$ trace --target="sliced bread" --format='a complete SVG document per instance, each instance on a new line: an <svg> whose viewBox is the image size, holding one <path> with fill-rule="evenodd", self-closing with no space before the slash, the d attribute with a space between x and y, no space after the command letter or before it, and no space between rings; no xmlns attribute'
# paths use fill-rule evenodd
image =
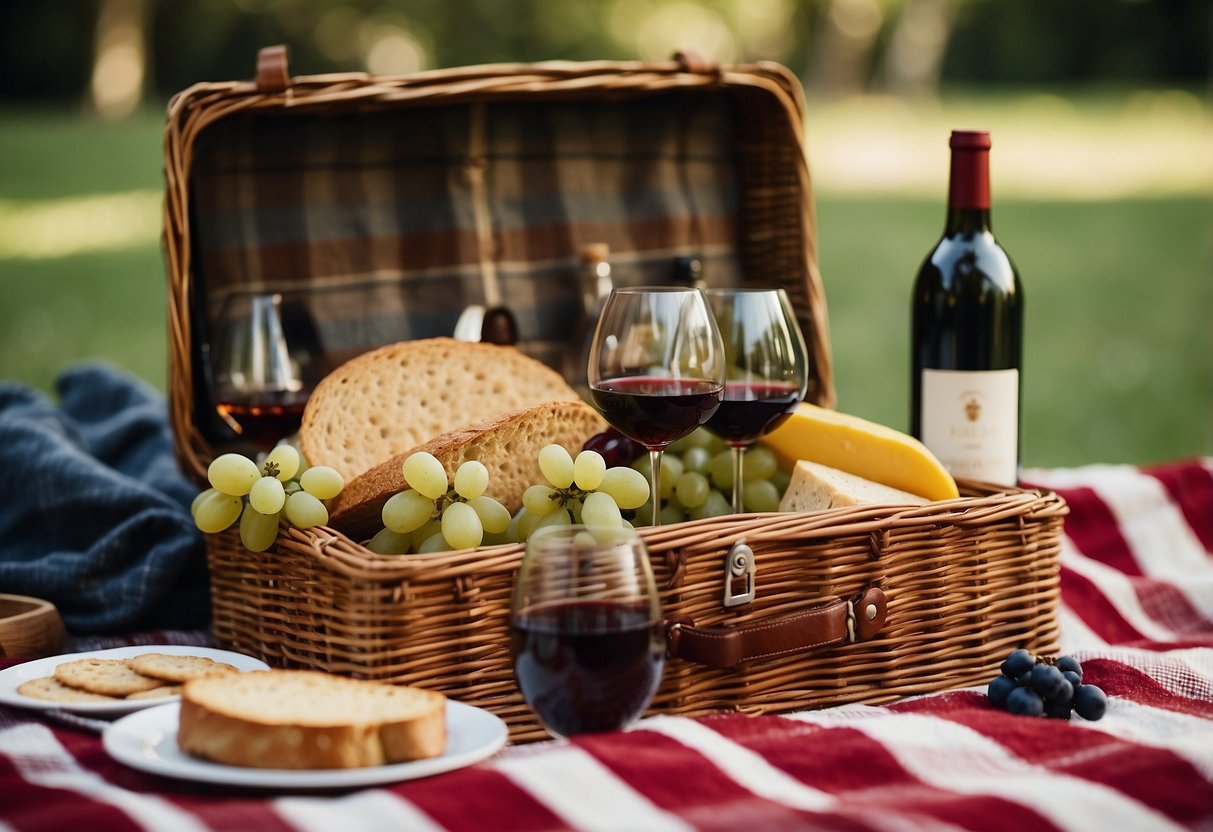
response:
<svg viewBox="0 0 1213 832"><path fill-rule="evenodd" d="M579 397L558 372L510 347L440 338L401 342L376 349L346 362L323 379L311 393L303 415L300 438L303 451L311 465L327 465L339 471L347 482L384 460L452 430L546 401L559 400L578 401Z"/></svg>
<svg viewBox="0 0 1213 832"><path fill-rule="evenodd" d="M877 483L846 472L807 460L800 460L795 465L792 476L779 506L780 512L807 512L854 505L876 504L923 505L930 501L924 497Z"/></svg>
<svg viewBox="0 0 1213 832"><path fill-rule="evenodd" d="M443 462L449 482L458 466L468 460L478 460L488 468L489 482L486 494L496 499L514 514L521 507L522 493L531 485L544 482L538 463L538 452L548 444L559 444L575 456L591 436L606 429L606 424L593 408L581 401L553 401L540 404L442 435L380 464L348 483L330 505L330 525L355 539L364 539L382 528L381 513L384 503L394 494L408 487L403 474L403 461L411 453L425 450Z"/></svg>
<svg viewBox="0 0 1213 832"><path fill-rule="evenodd" d="M339 677L312 671L273 670L199 677L183 686L177 741L182 751L225 764L260 768L321 769L355 768L422 759L442 755L446 744L445 696L421 689Z"/></svg>

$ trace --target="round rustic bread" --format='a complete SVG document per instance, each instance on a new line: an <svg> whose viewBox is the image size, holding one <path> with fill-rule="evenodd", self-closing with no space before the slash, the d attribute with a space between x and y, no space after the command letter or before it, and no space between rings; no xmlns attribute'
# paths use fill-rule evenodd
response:
<svg viewBox="0 0 1213 832"><path fill-rule="evenodd" d="M224 764L262 768L307 769L355 768L435 757L443 753L446 743L445 696L417 688L340 677L312 671L271 670L200 677L183 685L177 741L182 750Z"/></svg>
<svg viewBox="0 0 1213 832"><path fill-rule="evenodd" d="M411 453L424 450L434 455L443 465L450 481L458 467L466 460L479 460L489 471L487 495L499 501L513 514L521 507L522 494L529 485L544 482L538 462L538 451L550 444L560 444L575 457L589 438L605 429L607 425L593 408L581 401L549 401L444 434L381 463L348 483L330 505L330 525L355 539L370 537L382 527L381 513L384 503L394 494L409 486L403 475L403 461Z"/></svg>
<svg viewBox="0 0 1213 832"><path fill-rule="evenodd" d="M310 396L301 423L301 447L310 464L334 467L348 482L384 460L452 430L545 401L580 399L558 372L510 347L440 338L398 342L369 352L342 364L320 382Z"/></svg>

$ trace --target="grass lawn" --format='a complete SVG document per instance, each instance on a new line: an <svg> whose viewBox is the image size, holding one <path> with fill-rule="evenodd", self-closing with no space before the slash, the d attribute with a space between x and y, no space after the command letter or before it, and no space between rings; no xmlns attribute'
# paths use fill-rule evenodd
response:
<svg viewBox="0 0 1213 832"><path fill-rule="evenodd" d="M1027 303L1023 463L1033 467L1101 462L1154 462L1213 452L1213 204L1208 191L1075 198L1063 188L1043 199L1032 188L995 190L994 228L1021 270ZM0 113L0 377L50 389L57 371L72 361L98 357L127 368L163 390L165 386L165 274L158 241L162 116L157 111L118 125L101 125L62 113ZM827 295L840 408L903 429L907 426L909 291L916 269L942 228L946 160L929 174L937 194L908 185L894 194L846 188L832 159L814 156L814 148L831 149L829 121L810 130L810 163L823 166L817 199L821 262ZM834 126L846 126L853 113L837 113ZM941 126L933 120L931 141L938 145Z"/></svg>

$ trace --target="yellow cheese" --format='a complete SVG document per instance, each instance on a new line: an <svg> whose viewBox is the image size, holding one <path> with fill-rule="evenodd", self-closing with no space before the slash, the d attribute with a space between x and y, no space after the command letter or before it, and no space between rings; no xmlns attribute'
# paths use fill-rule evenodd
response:
<svg viewBox="0 0 1213 832"><path fill-rule="evenodd" d="M805 459L848 472L862 478L933 500L950 499L959 496L955 481L934 455L918 440L880 424L803 402L786 422L763 439L775 453L784 469L792 471L797 461Z"/></svg>

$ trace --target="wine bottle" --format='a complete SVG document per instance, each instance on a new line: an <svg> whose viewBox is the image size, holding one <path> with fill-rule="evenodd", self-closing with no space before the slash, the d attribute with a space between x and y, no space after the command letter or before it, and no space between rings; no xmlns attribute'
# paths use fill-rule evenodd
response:
<svg viewBox="0 0 1213 832"><path fill-rule="evenodd" d="M983 131L954 131L950 138L951 160L946 226L942 237L920 267L913 291L911 337L912 365L911 430L940 460L954 476L1013 486L1017 480L1020 432L1023 293L1016 267L992 233L989 168L990 135Z"/></svg>
<svg viewBox="0 0 1213 832"><path fill-rule="evenodd" d="M579 254L580 269L579 281L582 310L573 338L573 348L566 350L563 370L564 378L588 401L587 365L590 347L604 303L613 290L609 245L605 243L591 243L582 247Z"/></svg>

